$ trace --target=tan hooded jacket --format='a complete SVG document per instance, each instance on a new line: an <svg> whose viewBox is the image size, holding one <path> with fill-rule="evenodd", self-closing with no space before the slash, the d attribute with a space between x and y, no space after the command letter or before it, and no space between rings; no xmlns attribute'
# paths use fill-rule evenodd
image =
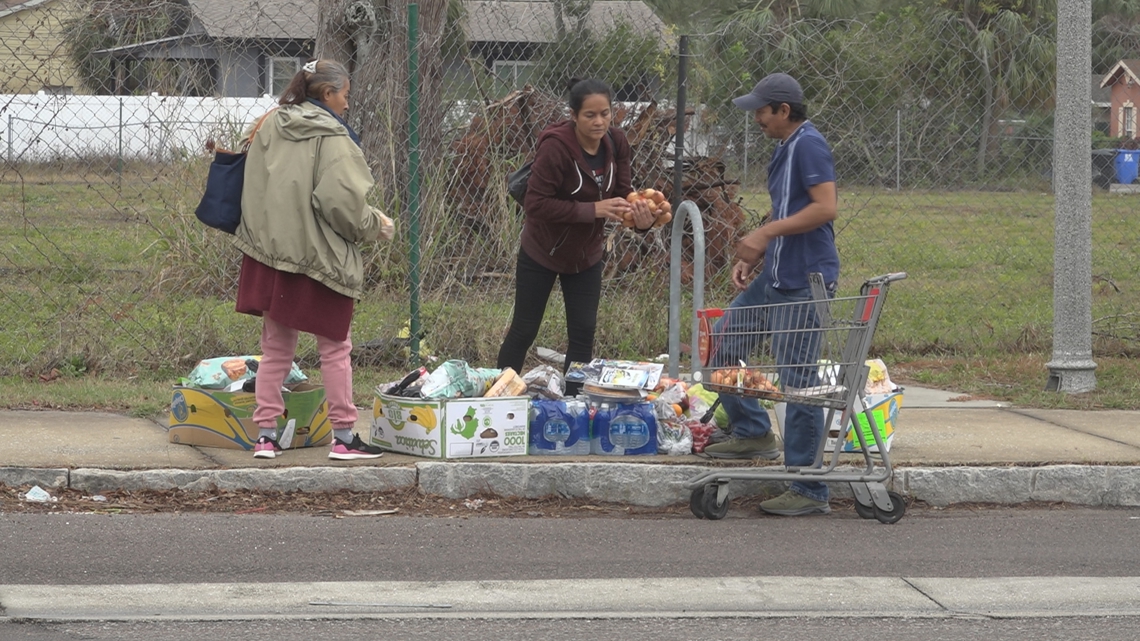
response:
<svg viewBox="0 0 1140 641"><path fill-rule="evenodd" d="M366 203L366 196L374 182L362 151L350 138L346 128L318 105L284 105L269 115L253 139L247 157L242 198L242 220L235 233L235 244L242 252L260 262L281 271L304 274L342 294L359 299L363 295L364 271L360 244L376 240L382 231L382 214Z"/></svg>

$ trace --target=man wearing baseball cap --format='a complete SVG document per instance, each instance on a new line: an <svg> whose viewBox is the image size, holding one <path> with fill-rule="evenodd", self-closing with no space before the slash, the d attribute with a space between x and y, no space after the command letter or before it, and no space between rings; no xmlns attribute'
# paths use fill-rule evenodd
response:
<svg viewBox="0 0 1140 641"><path fill-rule="evenodd" d="M782 388L806 388L821 384L815 367L804 367L818 361L818 332L800 332L817 326L808 277L810 273L819 272L829 293L835 292L840 264L834 241L833 221L837 218L836 176L831 151L823 136L806 118L803 90L794 78L781 72L765 76L749 93L732 100L737 108L754 112L754 120L765 135L779 141L768 166L768 188L772 204L769 221L738 242L732 276L739 293L715 331L722 338L713 366L731 366L752 356L761 335L773 336L771 351L777 362ZM710 457L742 459L779 457L779 444L767 413L756 400L721 394L721 400L732 425L732 439L704 448ZM786 467L812 467L820 441L825 436L823 408L788 403L784 421L784 455ZM828 488L824 483L796 480L784 494L759 504L764 512L789 516L829 513ZM734 307L773 306L732 314ZM762 264L762 270L753 278L756 268Z"/></svg>

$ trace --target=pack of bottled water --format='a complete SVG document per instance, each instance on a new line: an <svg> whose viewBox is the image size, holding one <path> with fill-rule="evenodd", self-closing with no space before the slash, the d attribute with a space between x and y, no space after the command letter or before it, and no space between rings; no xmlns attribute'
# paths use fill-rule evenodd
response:
<svg viewBox="0 0 1140 641"><path fill-rule="evenodd" d="M658 427L656 417L652 403L645 401L632 403L610 402L592 402L593 416L591 427L591 445L590 450L592 454L612 456L643 455L657 455Z"/></svg>
<svg viewBox="0 0 1140 641"><path fill-rule="evenodd" d="M538 398L531 400L529 412L529 436L528 455L585 455L591 452L590 433L590 414L586 401L574 398L556 400Z"/></svg>

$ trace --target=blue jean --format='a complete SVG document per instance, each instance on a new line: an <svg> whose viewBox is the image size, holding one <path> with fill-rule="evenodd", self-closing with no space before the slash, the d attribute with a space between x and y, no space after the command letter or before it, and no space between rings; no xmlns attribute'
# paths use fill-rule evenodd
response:
<svg viewBox="0 0 1140 641"><path fill-rule="evenodd" d="M793 331L818 327L810 289L775 289L766 279L758 278L734 299L726 313L716 324L714 331L721 338L711 361L714 367L733 367L741 360L747 362L765 336L772 341L771 352L778 370L781 386L788 388L803 388L820 384L816 363L819 353L818 333ZM784 423L784 460L787 467L809 467L814 464L817 451L825 433L823 407L794 404L787 404ZM772 428L768 413L756 399L721 394L721 402L730 420L734 438L754 438L766 436ZM828 485L820 482L795 481L790 485L792 491L819 501L827 501L829 497ZM756 310L733 310L755 306L771 306ZM829 284L828 291L834 291L834 285Z"/></svg>

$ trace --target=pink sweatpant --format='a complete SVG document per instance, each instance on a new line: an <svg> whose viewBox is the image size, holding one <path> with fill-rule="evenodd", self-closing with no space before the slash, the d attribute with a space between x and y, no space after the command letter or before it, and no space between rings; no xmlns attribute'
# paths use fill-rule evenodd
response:
<svg viewBox="0 0 1140 641"><path fill-rule="evenodd" d="M259 427L276 428L278 418L284 413L284 403L281 388L292 366L299 335L299 331L276 322L266 316L263 320L263 330L261 340L262 357L257 371L255 393L257 405L252 418ZM352 347L350 334L344 341L337 341L321 336L316 336L320 358L320 367L329 407L329 418L334 429L354 427L359 415L353 401L353 387L350 354Z"/></svg>

